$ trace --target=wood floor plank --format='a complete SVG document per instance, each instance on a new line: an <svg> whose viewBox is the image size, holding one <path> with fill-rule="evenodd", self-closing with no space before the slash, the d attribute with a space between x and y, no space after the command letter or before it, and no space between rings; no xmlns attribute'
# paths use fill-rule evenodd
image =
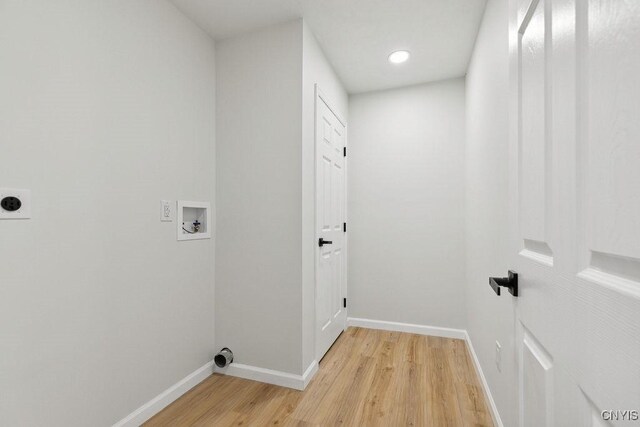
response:
<svg viewBox="0 0 640 427"><path fill-rule="evenodd" d="M360 424L371 426L384 424L387 413L383 405L386 401L393 402L393 398L391 384L395 369L394 364L394 356L399 346L397 341L385 341L375 367L372 381L364 400L363 410L359 419ZM383 336L384 340L390 338L389 336Z"/></svg>
<svg viewBox="0 0 640 427"><path fill-rule="evenodd" d="M300 424L301 420L296 419L292 416L294 411L302 399L303 393L293 390L288 389L285 393L280 402L280 405L270 414L265 414L269 417L264 425L276 426L291 425L296 425Z"/></svg>
<svg viewBox="0 0 640 427"><path fill-rule="evenodd" d="M318 372L304 392L242 379L215 374L208 378L147 422L146 426L298 426L304 427L334 425L375 426L405 425L410 426L471 426L476 427L493 426L490 412L465 342L461 340L358 328L348 328L339 338L322 360Z"/></svg>
<svg viewBox="0 0 640 427"><path fill-rule="evenodd" d="M450 367L450 361L447 356L446 345L446 341L440 341L438 347L428 348L429 362L428 367L427 396L428 407L435 425L442 426L459 426L464 425L461 417L461 413L454 383L455 378Z"/></svg>

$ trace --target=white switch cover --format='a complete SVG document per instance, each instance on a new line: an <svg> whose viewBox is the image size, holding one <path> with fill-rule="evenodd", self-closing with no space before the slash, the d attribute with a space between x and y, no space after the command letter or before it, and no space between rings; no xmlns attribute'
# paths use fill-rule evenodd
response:
<svg viewBox="0 0 640 427"><path fill-rule="evenodd" d="M495 351L495 360L496 366L499 372L501 372L502 367L501 364L501 345L497 340L495 343L496 346Z"/></svg>
<svg viewBox="0 0 640 427"><path fill-rule="evenodd" d="M16 189L0 188L0 220L9 219L27 219L31 218L31 194L30 190L20 189ZM8 208L6 210L3 206Z"/></svg>
<svg viewBox="0 0 640 427"><path fill-rule="evenodd" d="M175 204L170 201L162 200L161 201L161 221L164 222L172 222L174 218L175 206Z"/></svg>

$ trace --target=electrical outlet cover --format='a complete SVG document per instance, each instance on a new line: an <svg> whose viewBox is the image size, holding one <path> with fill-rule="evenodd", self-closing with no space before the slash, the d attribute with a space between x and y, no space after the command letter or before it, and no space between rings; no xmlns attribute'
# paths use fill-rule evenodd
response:
<svg viewBox="0 0 640 427"><path fill-rule="evenodd" d="M160 220L163 222L171 222L174 220L175 206L171 201L163 200L161 200L161 211Z"/></svg>
<svg viewBox="0 0 640 427"><path fill-rule="evenodd" d="M19 200L18 204L19 208L15 210L11 211L3 209L0 204L0 220L9 219L27 219L31 218L31 194L30 190L20 189L16 189L0 188L0 202L6 198L14 198ZM11 204L15 206L15 202Z"/></svg>

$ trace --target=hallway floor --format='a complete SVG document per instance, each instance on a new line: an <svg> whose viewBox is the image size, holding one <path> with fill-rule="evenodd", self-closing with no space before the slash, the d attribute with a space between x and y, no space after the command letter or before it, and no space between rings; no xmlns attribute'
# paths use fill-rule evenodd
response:
<svg viewBox="0 0 640 427"><path fill-rule="evenodd" d="M483 391L464 341L460 340L350 327L342 334L320 363L320 369L304 392L243 379L214 374L148 421L145 426L234 426L293 425L318 426L343 424L349 426L365 425L396 426L493 426Z"/></svg>

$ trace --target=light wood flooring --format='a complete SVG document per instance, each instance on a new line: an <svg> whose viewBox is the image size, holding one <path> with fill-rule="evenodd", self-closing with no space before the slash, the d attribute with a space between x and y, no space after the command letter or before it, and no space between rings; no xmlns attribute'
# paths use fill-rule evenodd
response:
<svg viewBox="0 0 640 427"><path fill-rule="evenodd" d="M330 426L335 425L360 426L494 426L483 393L464 340L459 340L350 327L342 334L320 363L320 369L304 392L222 375L214 374L191 390L147 422L145 426L265 426L269 425Z"/></svg>

